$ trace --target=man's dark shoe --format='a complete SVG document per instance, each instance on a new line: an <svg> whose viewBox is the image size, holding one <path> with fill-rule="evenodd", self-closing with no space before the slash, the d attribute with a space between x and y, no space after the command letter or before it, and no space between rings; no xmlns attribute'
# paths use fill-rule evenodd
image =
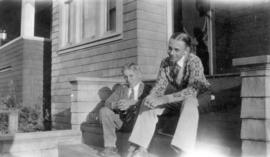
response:
<svg viewBox="0 0 270 157"><path fill-rule="evenodd" d="M121 157L118 153L118 152L117 148L113 147L105 147L105 149L101 152L99 154L100 156L105 157Z"/></svg>

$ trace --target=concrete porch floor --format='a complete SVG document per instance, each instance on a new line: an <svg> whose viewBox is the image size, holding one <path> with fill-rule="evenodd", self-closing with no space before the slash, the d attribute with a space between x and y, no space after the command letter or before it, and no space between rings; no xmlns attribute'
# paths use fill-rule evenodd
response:
<svg viewBox="0 0 270 157"><path fill-rule="evenodd" d="M88 146L89 145L83 144L78 144L74 145L63 145L59 146L59 151L58 149L59 155L59 157L100 157L96 154L102 149L97 147L96 148Z"/></svg>
<svg viewBox="0 0 270 157"><path fill-rule="evenodd" d="M99 147L89 146L85 144L78 144L74 145L65 145L59 146L59 157L101 157L97 154L101 151L102 151L102 148ZM157 156L153 154L149 154L149 157L157 157Z"/></svg>

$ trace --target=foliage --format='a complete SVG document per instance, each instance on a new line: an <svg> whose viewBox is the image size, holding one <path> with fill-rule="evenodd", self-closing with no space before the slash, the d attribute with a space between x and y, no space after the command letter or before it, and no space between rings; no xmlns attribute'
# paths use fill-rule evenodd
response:
<svg viewBox="0 0 270 157"><path fill-rule="evenodd" d="M0 100L0 105L1 109L3 109L8 110L12 112L12 110L18 110L18 118L19 116L18 124L19 122L18 131L21 132L29 132L40 131L44 130L43 124L42 109L42 105L28 106L23 106L17 101L14 82L10 80L9 87L9 91L8 91L6 96L2 97L1 95ZM3 113L1 114L0 115L0 134L6 134L8 129L8 118L7 113Z"/></svg>
<svg viewBox="0 0 270 157"><path fill-rule="evenodd" d="M0 102L1 104L0 105L5 108L10 110L12 109L16 109L20 107L22 105L17 101L16 92L15 85L13 80L11 80L8 85L8 88L9 90L6 96L2 97L1 98L1 102Z"/></svg>
<svg viewBox="0 0 270 157"><path fill-rule="evenodd" d="M7 134L8 132L8 118L7 114L0 114L0 135L3 134Z"/></svg>
<svg viewBox="0 0 270 157"><path fill-rule="evenodd" d="M20 108L19 113L19 132L29 132L40 131L44 130L43 124L42 111L41 107L40 107L37 105L33 106L35 107L25 106Z"/></svg>

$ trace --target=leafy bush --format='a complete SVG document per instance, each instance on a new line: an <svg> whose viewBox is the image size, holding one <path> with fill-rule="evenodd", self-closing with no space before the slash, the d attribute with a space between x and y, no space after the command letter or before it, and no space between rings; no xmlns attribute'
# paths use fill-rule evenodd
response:
<svg viewBox="0 0 270 157"><path fill-rule="evenodd" d="M6 96L4 97L0 96L0 107L5 110L10 110L10 111L14 110L18 110L18 120L18 131L21 132L29 132L40 131L44 130L43 124L42 109L41 105L29 106L22 106L17 100L15 91L15 86L13 81L10 81L9 86L9 90ZM0 114L0 133L5 135L8 131L8 118L7 113L4 113Z"/></svg>
<svg viewBox="0 0 270 157"><path fill-rule="evenodd" d="M0 135L3 134L7 134L8 132L8 118L7 114L0 114Z"/></svg>
<svg viewBox="0 0 270 157"><path fill-rule="evenodd" d="M19 113L19 129L18 127L19 132L29 132L40 131L44 130L43 123L42 112L41 108L37 105L33 107L25 106L20 108Z"/></svg>
<svg viewBox="0 0 270 157"><path fill-rule="evenodd" d="M0 104L2 108L10 110L12 109L16 109L20 107L21 105L22 104L17 101L16 92L15 85L13 80L11 80L8 85L8 91L6 95L7 96L1 96L1 100Z"/></svg>

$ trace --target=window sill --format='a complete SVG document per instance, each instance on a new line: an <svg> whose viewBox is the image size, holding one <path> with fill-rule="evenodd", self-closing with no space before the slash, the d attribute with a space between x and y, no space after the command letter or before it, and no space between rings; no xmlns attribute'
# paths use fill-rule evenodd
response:
<svg viewBox="0 0 270 157"><path fill-rule="evenodd" d="M10 66L6 66L4 67L0 67L0 73L7 72L7 71L11 71L12 69L12 67Z"/></svg>
<svg viewBox="0 0 270 157"><path fill-rule="evenodd" d="M120 40L123 38L123 35L124 34L116 32L118 33L114 33L103 36L102 37L91 40L86 40L76 44L70 45L65 46L59 49L57 52L59 55L71 52L78 50L87 48L103 44L115 41Z"/></svg>

